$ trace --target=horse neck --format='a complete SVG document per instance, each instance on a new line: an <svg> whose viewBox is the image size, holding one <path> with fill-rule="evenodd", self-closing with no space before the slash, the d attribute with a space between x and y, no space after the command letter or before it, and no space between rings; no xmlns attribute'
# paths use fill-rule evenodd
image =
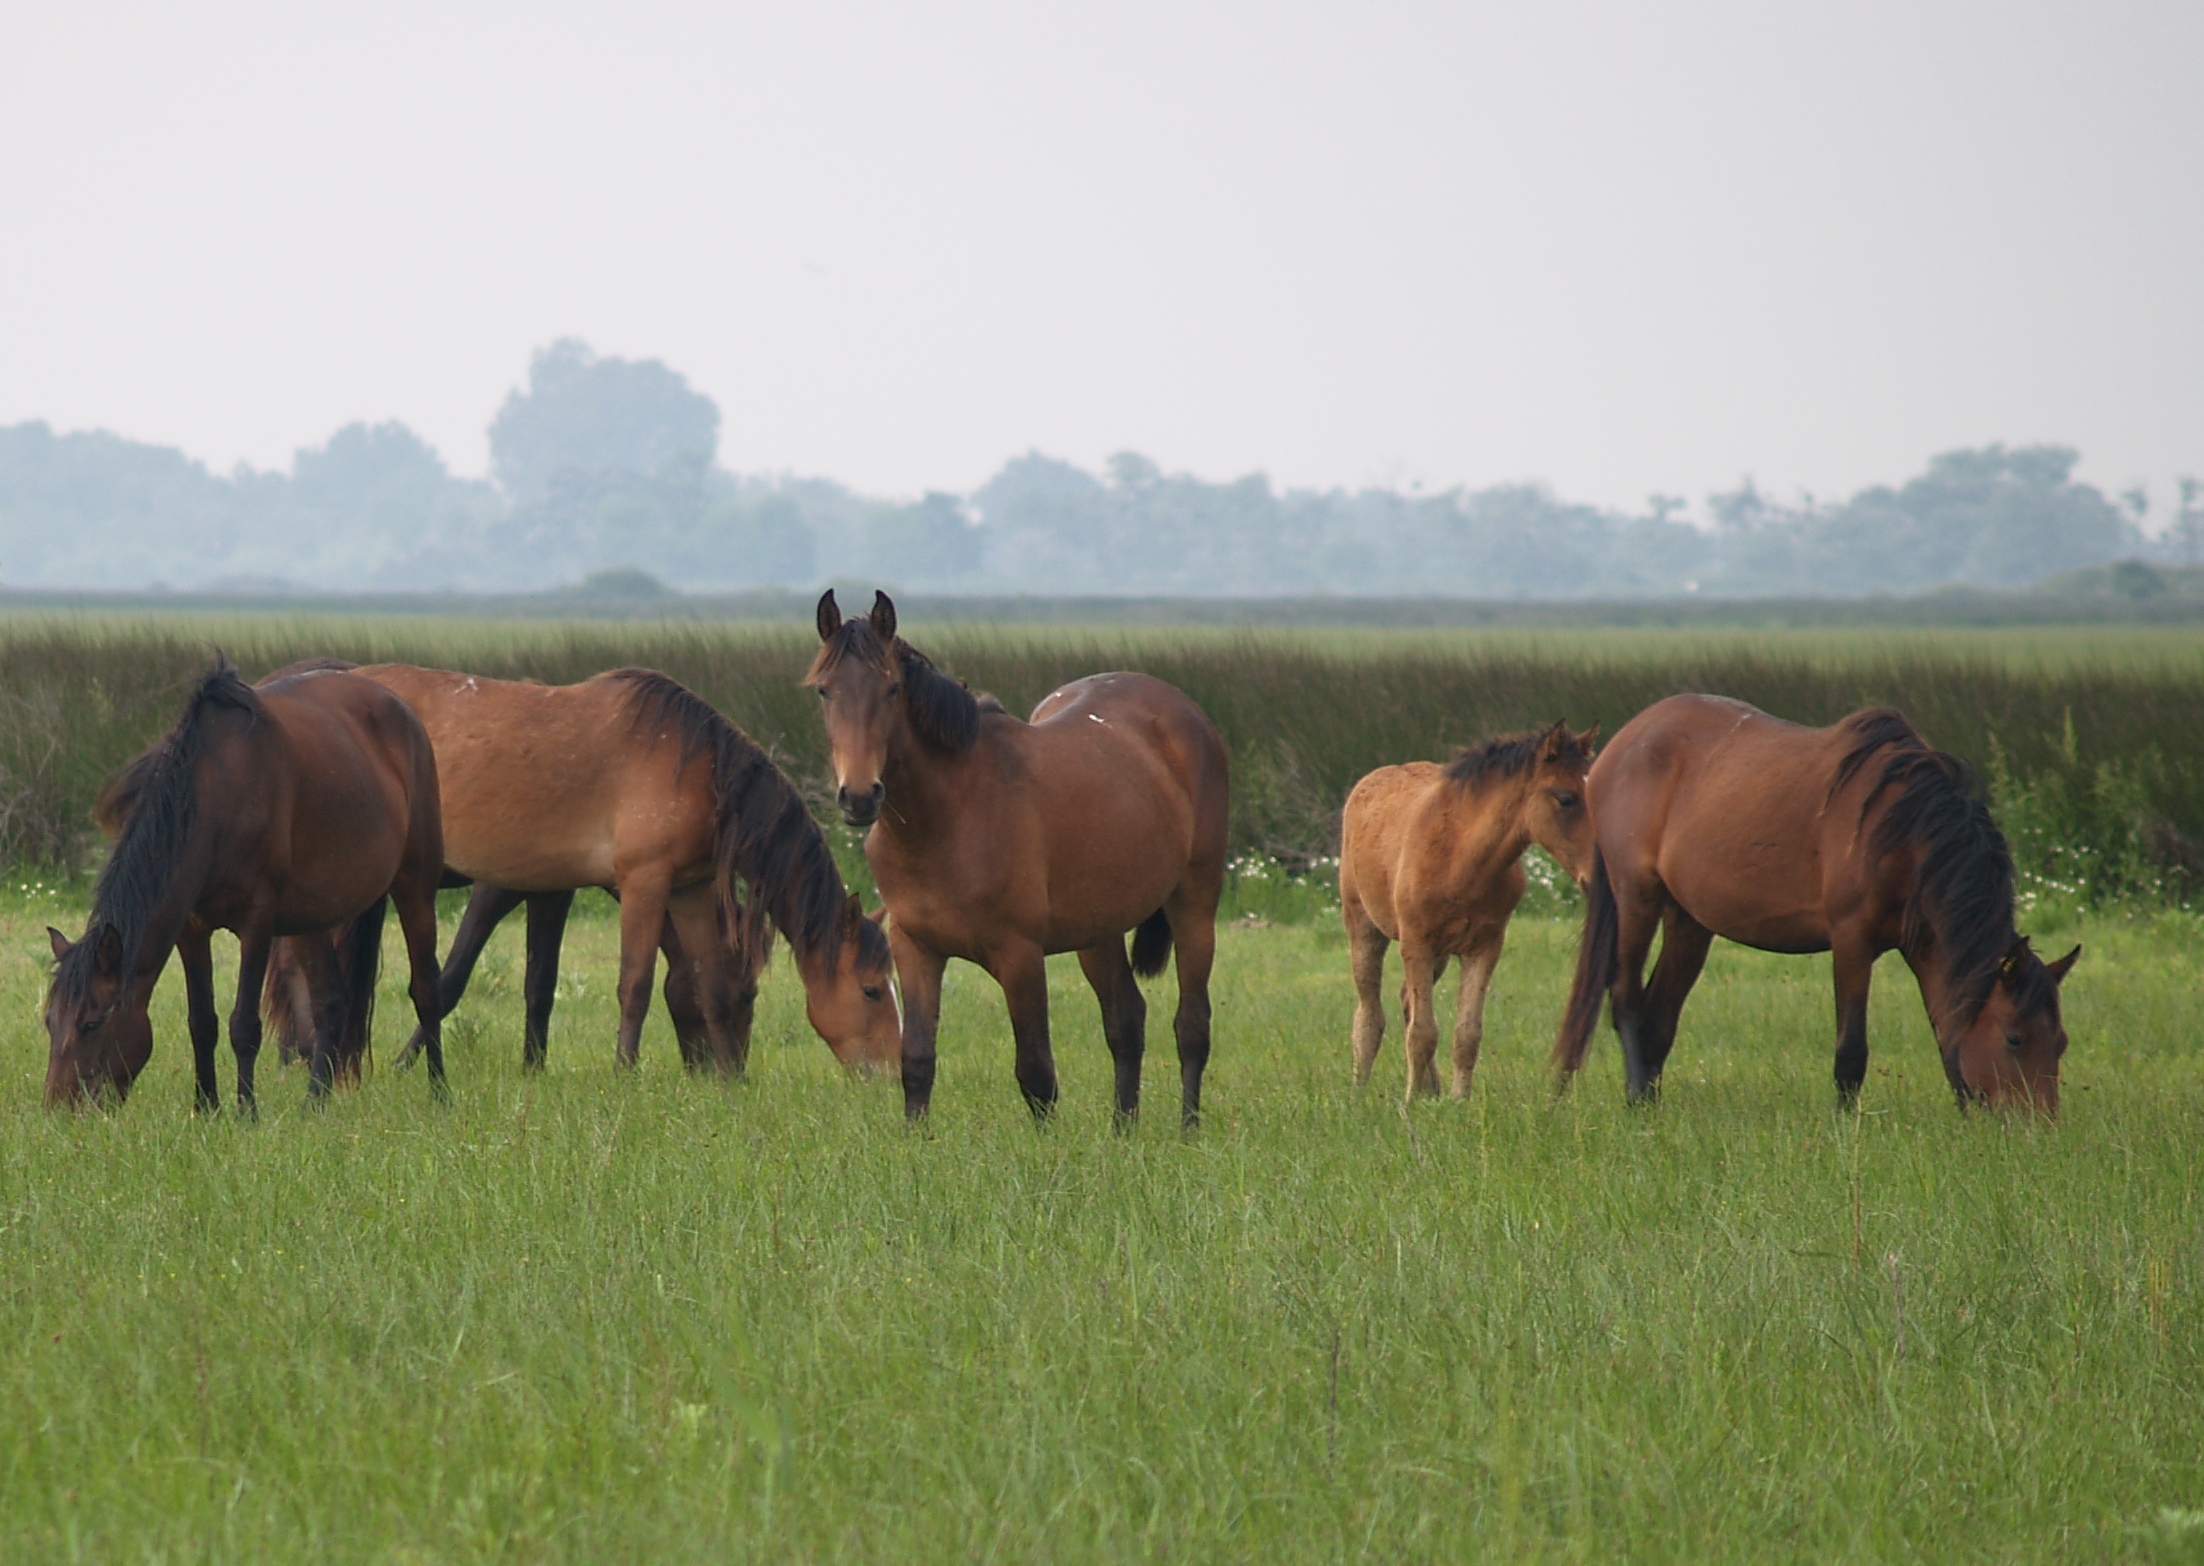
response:
<svg viewBox="0 0 2204 1566"><path fill-rule="evenodd" d="M1962 998L1950 960L1951 946L1926 916L1916 924L1911 920L1898 949L1914 974L1940 1048L1959 1023L1959 1005Z"/></svg>
<svg viewBox="0 0 2204 1566"><path fill-rule="evenodd" d="M945 836L958 813L958 777L967 761L985 741L984 732L971 754L951 758L920 740L906 717L899 714L891 732L881 779L887 788L879 822L887 834L910 848L920 848Z"/></svg>
<svg viewBox="0 0 2204 1566"><path fill-rule="evenodd" d="M1527 773L1520 779L1508 779L1504 784L1473 794L1464 791L1457 814L1459 828L1452 848L1458 865L1473 867L1479 880L1517 860L1533 840L1526 818L1533 777Z"/></svg>
<svg viewBox="0 0 2204 1566"><path fill-rule="evenodd" d="M214 875L211 828L203 812L197 813L188 836L164 869L161 887L140 919L132 972L134 980L149 983L157 978ZM95 903L91 922L96 926L112 918Z"/></svg>

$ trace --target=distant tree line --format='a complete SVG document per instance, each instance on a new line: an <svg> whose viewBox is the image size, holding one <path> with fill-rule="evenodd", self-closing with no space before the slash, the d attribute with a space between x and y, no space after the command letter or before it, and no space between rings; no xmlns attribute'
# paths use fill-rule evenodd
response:
<svg viewBox="0 0 2204 1566"><path fill-rule="evenodd" d="M541 590L612 568L639 568L685 591L804 586L844 578L963 593L1196 595L1345 594L1519 598L1866 595L1946 586L2022 587L2074 568L2134 557L2192 564L2204 557L2204 486L2184 479L2170 528L2146 537L2139 492L2113 499L2072 477L2078 454L2060 446L1994 447L1945 453L1900 487L1876 486L1837 503L1779 502L1749 483L1708 498L1711 528L1681 521L1682 501L1655 496L1638 515L1569 502L1531 484L1425 494L1384 489L1278 490L1261 474L1223 483L1167 472L1137 453L1114 456L1100 475L1037 453L1015 458L971 495L932 493L905 504L863 496L829 480L736 474L718 464L719 409L660 361L601 357L573 339L543 348L490 424L491 480L464 480L403 424L353 425L295 456L289 472L214 473L179 452L102 433L57 435L41 422L0 428L0 585L121 589L146 586L498 592Z"/></svg>

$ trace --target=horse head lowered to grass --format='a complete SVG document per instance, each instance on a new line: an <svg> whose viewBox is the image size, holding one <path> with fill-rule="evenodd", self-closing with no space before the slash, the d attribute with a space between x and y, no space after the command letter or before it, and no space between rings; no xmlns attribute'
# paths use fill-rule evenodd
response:
<svg viewBox="0 0 2204 1566"><path fill-rule="evenodd" d="M149 998L172 949L182 956L199 1107L214 1107L216 1038L210 936L217 928L236 931L241 945L238 998L229 1022L240 1107L252 1110L261 1033L259 994L272 943L281 936L312 935L298 944L326 1004L318 1008L309 1087L318 1098L365 1043L386 903L395 903L406 938L413 1000L436 1086L444 1076L436 1009L435 896L442 865L437 779L431 746L411 710L388 690L346 672L317 670L247 686L225 659L197 681L173 730L120 773L103 796L101 815L119 824L119 836L96 885L86 933L75 943L49 930L56 965L45 1014L51 1052L44 1093L50 1105L126 1095L152 1055Z"/></svg>
<svg viewBox="0 0 2204 1566"><path fill-rule="evenodd" d="M1917 979L1951 1086L1962 1102L2015 1103L2056 1114L2061 1057L2067 1046L2058 993L2081 948L2046 964L2014 927L2014 872L2009 850L1962 760L1930 747L1897 711L1867 708L1825 729L1800 728L1727 698L1689 694L1661 701L1630 720L1601 754L1586 780L1597 844L1576 978L1553 1055L1564 1080L1580 1066L1605 998L1610 997L1632 1100L1655 1095L1683 1005L1715 935L1779 953L1832 952L1838 1023L1835 1076L1841 1099L1851 1102L1866 1075L1867 1005L1872 966L1884 951L1899 951ZM1662 947L1649 984L1642 972L1657 929Z"/></svg>

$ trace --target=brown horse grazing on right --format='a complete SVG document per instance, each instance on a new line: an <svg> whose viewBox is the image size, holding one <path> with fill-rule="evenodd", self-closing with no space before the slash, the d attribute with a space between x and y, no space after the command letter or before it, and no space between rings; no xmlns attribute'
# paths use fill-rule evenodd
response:
<svg viewBox="0 0 2204 1566"><path fill-rule="evenodd" d="M1459 958L1461 972L1452 1045L1453 1096L1466 1097L1478 1057L1487 988L1503 950L1508 922L1528 886L1520 857L1535 841L1580 885L1588 879L1593 836L1583 797L1597 726L1578 735L1560 721L1540 733L1498 738L1464 749L1446 766L1423 761L1379 768L1356 783L1343 812L1338 886L1358 997L1352 1032L1354 1080L1367 1083L1385 1026L1380 984L1388 943L1400 942L1408 1098L1437 1094L1434 988L1451 958Z"/></svg>
<svg viewBox="0 0 2204 1566"><path fill-rule="evenodd" d="M1872 965L1884 951L1899 950L1918 981L1952 1088L1961 1100L2018 1101L2055 1115L2064 1033L2058 991L2081 949L2045 965L2014 927L2013 869L2007 846L1959 758L1930 748L1897 711L1865 709L1826 729L1801 728L1727 698L1686 694L1655 703L1618 731L1589 773L1587 789L1597 843L1574 988L1553 1052L1564 1082L1578 1069L1609 993L1633 1103L1654 1097L1682 1007L1716 934L1765 951L1832 954L1837 1016L1836 1084L1843 1103L1854 1101L1868 1065L1867 1006ZM1641 977L1656 928L1663 934L1650 986Z"/></svg>
<svg viewBox="0 0 2204 1566"><path fill-rule="evenodd" d="M441 1091L444 1072L436 1023L435 896L443 862L433 750L413 713L387 690L347 673L316 671L248 687L224 659L198 681L171 733L126 767L102 792L99 817L119 833L96 887L86 934L76 943L49 929L57 964L45 1011L51 1052L44 1093L50 1105L127 1093L152 1054L149 998L173 948L182 957L199 1108L215 1106L217 1040L210 937L217 928L236 931L241 950L237 1001L230 1018L239 1106L254 1109L262 976L275 938L295 935L321 1005L309 1089L326 1095L342 1053L365 1047L386 902L396 904L412 969L411 995L428 1050L432 1083ZM359 1030L356 1043L339 1039L346 1027Z"/></svg>
<svg viewBox="0 0 2204 1566"><path fill-rule="evenodd" d="M935 1073L935 1036L944 967L952 956L978 963L1004 988L1016 1040L1016 1080L1037 1117L1053 1110L1058 1084L1048 1033L1047 954L1074 950L1101 1003L1121 1118L1138 1111L1146 1007L1135 974L1155 976L1175 951L1180 995L1176 1022L1185 1124L1196 1121L1210 1042L1209 976L1227 843L1227 760L1220 735L1200 709L1176 689L1143 674L1105 674L1074 682L1045 697L1026 724L947 676L897 636L893 602L879 593L868 618L843 621L831 590L820 598L816 620L823 646L804 681L821 696L842 814L852 826L871 826L864 849L892 921L890 935L905 1005L902 1065L907 1115L926 1114ZM1124 933L1136 930L1128 962Z"/></svg>
<svg viewBox="0 0 2204 1566"><path fill-rule="evenodd" d="M777 928L788 940L807 993L808 1018L839 1059L853 1066L894 1061L901 1040L885 936L842 881L822 832L791 783L755 743L689 690L658 671L623 668L571 686L543 686L397 664L362 666L358 674L398 694L417 712L433 743L443 787L444 851L449 869L479 886L445 968L440 1004L453 1006L496 920L524 898L531 901L531 1010L548 1014L558 938L573 889L594 885L613 891L621 904L619 1063L635 1063L660 946L687 958L713 1065L731 1074L745 1067L757 980ZM523 1064L543 1064L543 1031L531 1025Z"/></svg>

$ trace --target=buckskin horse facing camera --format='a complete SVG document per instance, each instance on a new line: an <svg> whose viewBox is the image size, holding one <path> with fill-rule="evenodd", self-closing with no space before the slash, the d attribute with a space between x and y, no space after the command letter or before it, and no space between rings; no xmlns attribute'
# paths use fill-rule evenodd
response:
<svg viewBox="0 0 2204 1566"><path fill-rule="evenodd" d="M1575 982L1553 1056L1564 1081L1577 1070L1610 993L1632 1101L1654 1097L1684 1003L1715 935L1780 954L1832 951L1837 1015L1836 1088L1850 1104L1867 1072L1867 1000L1874 961L1897 949L1916 976L1951 1085L1961 1101L2018 1102L2055 1115L2064 1033L2058 991L2081 949L2046 965L2014 928L2013 869L2007 846L1960 759L1929 747L1897 711L1865 709L1828 728L1805 729L1728 698L1683 694L1648 707L1613 737L1587 778L1596 848ZM1657 927L1663 944L1649 985L1641 975Z"/></svg>
<svg viewBox="0 0 2204 1566"><path fill-rule="evenodd" d="M1220 734L1196 705L1168 684L1137 673L1099 674L1052 692L1024 723L943 673L897 635L893 602L879 593L867 618L844 621L830 590L817 605L821 648L804 682L821 697L842 814L852 826L870 826L864 849L890 916L890 939L904 998L903 1075L907 1115L926 1113L934 1078L942 972L950 957L976 962L1003 987L1016 1040L1016 1079L1036 1116L1051 1111L1059 1088L1049 1040L1046 955L1073 950L1099 1000L1116 1073L1115 1104L1121 1117L1138 1111L1146 1007L1135 974L1155 976L1175 952L1180 993L1176 1021L1184 1123L1196 1121L1210 1042L1208 983L1227 844L1227 762ZM1123 936L1135 930L1130 961Z"/></svg>

